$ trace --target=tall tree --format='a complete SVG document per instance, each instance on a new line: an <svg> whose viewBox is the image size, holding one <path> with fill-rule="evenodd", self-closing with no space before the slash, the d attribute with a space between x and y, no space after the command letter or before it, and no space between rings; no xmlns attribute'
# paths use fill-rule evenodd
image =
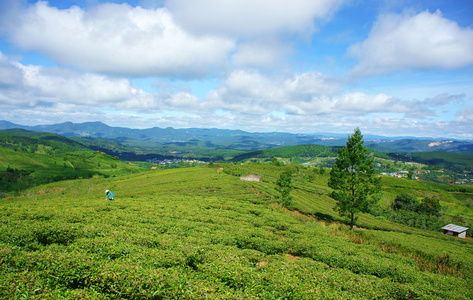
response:
<svg viewBox="0 0 473 300"><path fill-rule="evenodd" d="M376 177L374 168L373 159L369 156L367 148L363 147L363 141L361 132L358 127L348 139L346 147L339 149L338 156L332 169L330 174L329 185L333 190L331 197L336 200L336 204L335 208L341 216L349 217L350 221L350 226L352 230L356 220L354 215L359 212L366 212L369 208L370 204L375 203L374 195L380 190L380 178Z"/></svg>

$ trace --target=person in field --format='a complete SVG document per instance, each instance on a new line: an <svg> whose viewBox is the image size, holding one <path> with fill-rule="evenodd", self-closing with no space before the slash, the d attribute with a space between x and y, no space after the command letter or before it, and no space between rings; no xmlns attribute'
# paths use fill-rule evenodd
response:
<svg viewBox="0 0 473 300"><path fill-rule="evenodd" d="M114 195L112 191L108 190L105 191L106 195L106 200L112 200L114 199Z"/></svg>

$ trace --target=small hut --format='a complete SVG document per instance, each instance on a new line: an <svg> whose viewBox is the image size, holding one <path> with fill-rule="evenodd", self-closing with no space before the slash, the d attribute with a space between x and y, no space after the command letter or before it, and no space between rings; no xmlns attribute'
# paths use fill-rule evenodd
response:
<svg viewBox="0 0 473 300"><path fill-rule="evenodd" d="M466 237L466 233L469 228L464 227L452 224L445 225L447 226L442 227L443 232L448 235L455 236L462 238L464 238Z"/></svg>
<svg viewBox="0 0 473 300"><path fill-rule="evenodd" d="M241 175L240 180L251 181L261 182L262 181L262 177L261 176L253 175L244 175L246 176L242 176Z"/></svg>

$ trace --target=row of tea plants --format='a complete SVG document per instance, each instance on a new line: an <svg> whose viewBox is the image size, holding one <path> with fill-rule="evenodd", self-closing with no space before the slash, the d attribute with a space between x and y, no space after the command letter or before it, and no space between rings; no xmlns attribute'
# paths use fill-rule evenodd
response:
<svg viewBox="0 0 473 300"><path fill-rule="evenodd" d="M366 222L377 222L384 230L368 230L350 231L334 217L321 220L314 217L317 211L328 214L327 196L304 182L294 193L295 206L308 205L307 214L281 207L278 202L273 179L257 182L246 182L214 168L197 167L167 170L122 176L58 182L36 187L32 199L26 192L19 196L0 200L0 296L4 299L257 299L469 299L472 289L473 243L450 238L437 233L404 227L398 228L393 224L367 215ZM105 188L115 192L115 201L105 201Z"/></svg>

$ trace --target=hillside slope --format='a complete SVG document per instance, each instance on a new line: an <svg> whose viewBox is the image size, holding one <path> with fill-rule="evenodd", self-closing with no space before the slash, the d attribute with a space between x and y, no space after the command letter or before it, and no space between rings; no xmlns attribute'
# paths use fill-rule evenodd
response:
<svg viewBox="0 0 473 300"><path fill-rule="evenodd" d="M400 139L402 140L388 141L366 141L365 146L381 152L426 152L435 151L458 152L464 152L473 151L473 144L468 142L463 141L447 140L435 141L427 139Z"/></svg>
<svg viewBox="0 0 473 300"><path fill-rule="evenodd" d="M5 192L18 191L32 186L60 180L82 178L89 178L95 175L104 176L113 176L143 171L144 170L127 162L123 162L118 159L99 151L92 151L83 144L56 134L41 133L14 129L1 131L0 136L0 197L4 196Z"/></svg>
<svg viewBox="0 0 473 300"><path fill-rule="evenodd" d="M270 159L276 157L290 158L293 157L303 158L310 157L324 157L328 156L332 157L337 156L338 148L336 147L323 146L314 144L305 144L301 145L289 146L284 147L280 147L269 149L264 150L252 151L240 154L235 156L231 161L244 161L248 159L255 158L265 158Z"/></svg>
<svg viewBox="0 0 473 300"><path fill-rule="evenodd" d="M189 168L168 170L110 178L99 178L53 183L35 188L22 196L0 200L0 296L6 299L25 297L36 299L70 298L79 299L145 299L434 299L468 299L472 293L473 242L445 236L439 233L401 227L397 232L389 230L394 224L380 220L385 231L367 230L351 232L336 222L319 221L315 218L282 208L277 204L271 180L251 183L212 168ZM299 191L295 196L296 204L320 202L317 197L303 197ZM113 202L105 202L104 189L114 190L116 198Z"/></svg>

